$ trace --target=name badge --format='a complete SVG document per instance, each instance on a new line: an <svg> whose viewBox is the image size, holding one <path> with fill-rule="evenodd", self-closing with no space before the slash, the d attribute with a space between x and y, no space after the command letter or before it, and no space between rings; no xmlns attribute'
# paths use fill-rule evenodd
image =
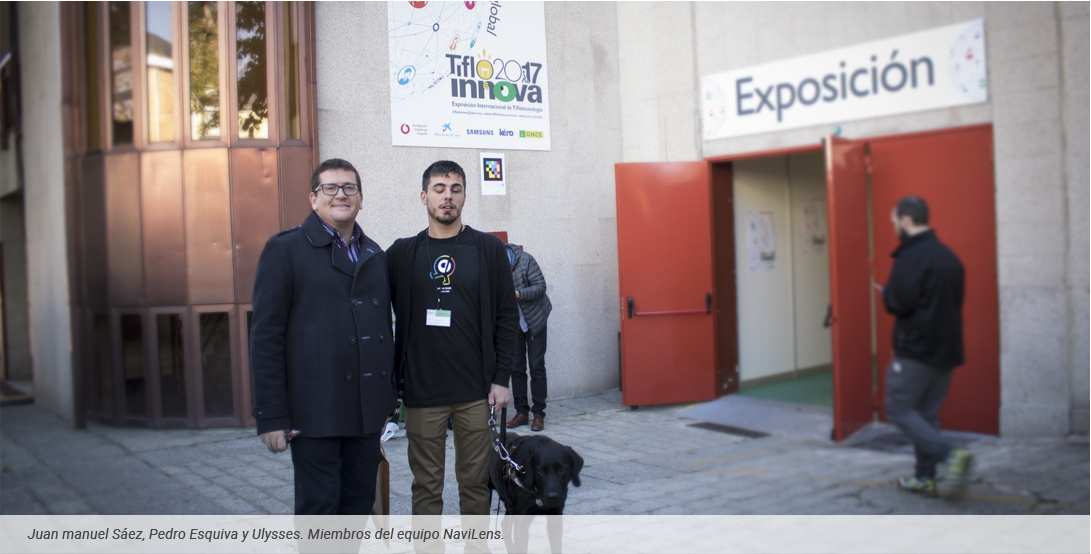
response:
<svg viewBox="0 0 1091 554"><path fill-rule="evenodd" d="M447 310L432 309L428 309L426 317L426 326L445 327L451 327L451 311Z"/></svg>

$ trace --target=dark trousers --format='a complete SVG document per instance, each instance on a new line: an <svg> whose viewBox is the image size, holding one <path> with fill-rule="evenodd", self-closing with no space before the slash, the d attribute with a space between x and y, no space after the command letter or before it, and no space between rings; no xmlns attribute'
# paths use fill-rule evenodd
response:
<svg viewBox="0 0 1091 554"><path fill-rule="evenodd" d="M300 515L369 515L375 503L377 472L381 457L379 433L359 437L306 438L302 436L294 439L289 443L294 467L295 497L295 514Z"/></svg>
<svg viewBox="0 0 1091 554"><path fill-rule="evenodd" d="M545 357L547 346L547 328L543 327L539 334L519 333L517 341L517 349L515 362L511 377L514 405L518 413L526 415L530 412L544 416L547 394L547 382L545 362ZM527 388L527 371L528 359L530 371L530 389L533 401L532 407L528 401Z"/></svg>
<svg viewBox="0 0 1091 554"><path fill-rule="evenodd" d="M885 409L888 418L912 440L916 457L916 477L921 478L935 478L937 464L945 460L951 448L941 435L939 413L947 393L953 370L938 368L915 360L904 358L895 358L887 368Z"/></svg>

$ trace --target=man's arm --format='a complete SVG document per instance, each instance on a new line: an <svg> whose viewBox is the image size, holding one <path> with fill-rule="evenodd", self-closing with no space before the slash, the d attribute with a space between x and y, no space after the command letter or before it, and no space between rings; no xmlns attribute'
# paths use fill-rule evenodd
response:
<svg viewBox="0 0 1091 554"><path fill-rule="evenodd" d="M544 296L546 292L546 282L542 272L534 257L524 251L522 255L527 257L527 286L518 289L520 301L535 302Z"/></svg>
<svg viewBox="0 0 1091 554"><path fill-rule="evenodd" d="M914 268L908 267L904 261L896 259L893 265L887 284L882 290L882 296L887 313L900 317L909 316L916 308L916 300L918 296L918 286Z"/></svg>
<svg viewBox="0 0 1091 554"><path fill-rule="evenodd" d="M495 249L493 267L497 276L494 297L496 304L496 320L493 332L496 367L489 396L490 403L500 407L506 406L511 396L507 388L514 361L516 340L518 332L518 315L515 296L515 290L506 250L498 240L499 247Z"/></svg>
<svg viewBox="0 0 1091 554"><path fill-rule="evenodd" d="M253 319L250 338L251 377L253 392L254 416L257 422L257 430L262 441L271 452L279 452L288 449L284 431L292 427L287 385L286 348L288 315L292 298L292 273L290 260L279 241L269 240L260 257L256 273L253 297Z"/></svg>

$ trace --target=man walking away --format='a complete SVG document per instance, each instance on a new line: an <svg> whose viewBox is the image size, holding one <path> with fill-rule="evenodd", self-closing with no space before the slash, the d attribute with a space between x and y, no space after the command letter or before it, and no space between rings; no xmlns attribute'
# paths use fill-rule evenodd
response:
<svg viewBox="0 0 1091 554"><path fill-rule="evenodd" d="M964 281L963 265L955 253L937 239L936 233L929 227L929 211L927 203L918 196L907 196L897 202L892 218L901 243L892 255L895 260L888 282L881 290L886 311L896 317L893 340L894 357L886 372L886 413L890 420L911 438L917 460L915 476L899 478L898 488L926 496L937 496L936 465L944 460L947 464L946 479L953 497L962 493L973 460L969 452L951 447L941 436L939 413L947 392L954 368L964 363L961 307L963 303Z"/></svg>

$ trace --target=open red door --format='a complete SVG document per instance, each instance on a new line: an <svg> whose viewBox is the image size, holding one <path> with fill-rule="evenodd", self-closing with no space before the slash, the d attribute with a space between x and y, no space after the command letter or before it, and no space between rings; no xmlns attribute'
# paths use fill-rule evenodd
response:
<svg viewBox="0 0 1091 554"><path fill-rule="evenodd" d="M834 441L841 441L873 420L874 401L872 368L870 296L872 287L869 254L868 201L865 143L829 137L825 140L827 182L831 289Z"/></svg>
<svg viewBox="0 0 1091 554"><path fill-rule="evenodd" d="M873 139L869 140L872 169L872 189L875 255L875 280L880 283L887 282L893 262L889 254L898 246L889 217L898 199L909 194L921 196L930 206L930 224L939 238L959 256L965 268L965 296L962 310L965 356L965 364L956 369L941 414L942 428L998 435L1000 394L999 367L999 322L994 178L991 125L978 126ZM885 390L885 368L891 359L894 318L886 313L879 304L877 321L877 350L880 390Z"/></svg>
<svg viewBox="0 0 1091 554"><path fill-rule="evenodd" d="M621 336L622 393L624 404L630 406L712 400L717 396L712 240L710 204L710 170L708 162L673 162L669 163L625 163L615 165Z"/></svg>

